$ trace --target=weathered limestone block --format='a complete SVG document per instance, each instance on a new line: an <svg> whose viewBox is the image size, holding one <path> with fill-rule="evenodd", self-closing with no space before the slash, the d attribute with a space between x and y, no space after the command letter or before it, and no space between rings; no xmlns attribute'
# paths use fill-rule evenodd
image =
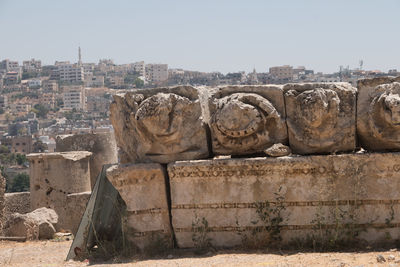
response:
<svg viewBox="0 0 400 267"><path fill-rule="evenodd" d="M166 163L178 160L207 158L209 154L208 149L206 135L206 131L201 118L201 108L198 93L195 88L188 86L182 86L173 88L143 89L121 95L115 95L114 100L110 107L111 114L110 119L114 128L117 144L120 150L120 163L137 162L151 162Z"/></svg>
<svg viewBox="0 0 400 267"><path fill-rule="evenodd" d="M93 188L97 178L102 169L103 164L113 164L118 162L118 155L116 143L114 135L111 131L110 133L90 133L71 135L65 135L57 136L56 143L56 152L79 151L88 151L94 153L90 159L90 165L91 187Z"/></svg>
<svg viewBox="0 0 400 267"><path fill-rule="evenodd" d="M213 92L209 99L209 124L211 133L213 153L217 154L250 154L260 152L276 143L282 143L287 144L287 128L285 122L285 108L282 87L273 85L268 85L264 86L229 86L221 88Z"/></svg>
<svg viewBox="0 0 400 267"><path fill-rule="evenodd" d="M82 216L84 213L91 194L91 191L90 191L85 192L68 194L67 197L65 209L67 215L69 216L65 219L68 221L67 225L71 225L71 232L75 235L78 229Z"/></svg>
<svg viewBox="0 0 400 267"><path fill-rule="evenodd" d="M152 163L148 164L136 164L116 165L107 169L107 178L119 192L126 205L126 223L127 233L125 233L129 239L139 250L144 251L154 249L158 249L167 248L172 246L172 233L170 225L166 187L166 170L159 164Z"/></svg>
<svg viewBox="0 0 400 267"><path fill-rule="evenodd" d="M6 193L5 196L5 218L7 218L13 213L18 213L23 214L28 213L32 211L30 203L30 192L19 192L15 193Z"/></svg>
<svg viewBox="0 0 400 267"><path fill-rule="evenodd" d="M283 88L285 96L289 140L290 146L294 153L301 154L323 154L347 151L354 151L356 144L356 97L357 89L346 83L308 83L306 84L286 84Z"/></svg>
<svg viewBox="0 0 400 267"><path fill-rule="evenodd" d="M364 149L372 151L400 151L400 77L379 77L381 78L366 79L358 81L357 120L357 133L359 138L360 144Z"/></svg>
<svg viewBox="0 0 400 267"><path fill-rule="evenodd" d="M66 210L67 200L67 196L72 193L86 192L91 190L90 183L90 176L89 161L92 153L85 151L76 151L72 152L36 153L27 155L30 165L30 182L31 208L36 209L42 207L53 208L59 216L59 221L57 225L57 230L67 230L71 231L78 226L79 222L78 220L75 225L71 225L69 215Z"/></svg>
<svg viewBox="0 0 400 267"><path fill-rule="evenodd" d="M329 233L335 235L338 242L354 238L372 243L387 242L388 234L393 241L400 237L400 163L400 153L393 153L377 154L353 154L314 156L297 156L287 157L185 161L168 164L168 172L170 179L172 224L179 247L202 247L211 244L218 247L251 246L258 247L279 241L286 245L296 239L300 242L305 241L307 236L313 238L328 238ZM361 235L350 236L351 229ZM321 226L324 231L321 237Z"/></svg>

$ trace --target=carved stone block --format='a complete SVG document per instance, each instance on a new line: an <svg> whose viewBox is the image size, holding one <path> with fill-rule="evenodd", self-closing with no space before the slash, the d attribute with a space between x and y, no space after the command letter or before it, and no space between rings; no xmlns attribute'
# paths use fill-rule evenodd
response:
<svg viewBox="0 0 400 267"><path fill-rule="evenodd" d="M151 162L166 163L179 160L208 158L209 154L207 142L205 126L202 121L200 103L197 90L189 86L180 86L182 87L168 88L145 89L114 96L114 100L110 107L111 114L110 118L114 128L117 144L120 150L120 159L122 163L135 162Z"/></svg>
<svg viewBox="0 0 400 267"><path fill-rule="evenodd" d="M293 152L299 154L325 154L346 151L355 151L356 141L356 96L357 90L348 83L310 83L306 84L287 84L283 87L285 98L287 117L286 119L288 128L289 143Z"/></svg>
<svg viewBox="0 0 400 267"><path fill-rule="evenodd" d="M184 161L168 164L171 189L171 204L172 224L178 246L182 248L189 247L215 246L220 247L249 246L258 247L279 242L286 244L294 240L298 242L306 241L307 237L322 238L329 238L328 233L336 236L338 242L355 238L372 243L388 242L388 234L393 241L400 237L400 160L400 153L359 154L296 156L273 158L224 159L218 160ZM359 231L359 236L350 236L350 230ZM325 229L321 235L321 229Z"/></svg>
<svg viewBox="0 0 400 267"><path fill-rule="evenodd" d="M155 246L161 246L167 248L172 246L172 233L170 225L166 187L166 170L161 165L156 163L145 164L135 164L115 165L107 169L107 177L120 194L126 205L126 214L125 233L134 246L142 251L153 248L156 249Z"/></svg>
<svg viewBox="0 0 400 267"><path fill-rule="evenodd" d="M357 124L357 131L360 143L364 149L372 151L400 151L400 77L382 77L381 78L365 79L358 82Z"/></svg>
<svg viewBox="0 0 400 267"><path fill-rule="evenodd" d="M285 108L282 87L273 85L265 86L229 86L220 88L212 93L209 99L209 124L211 132L212 144L213 152L218 155L225 154L231 155L250 154L260 152L276 143L282 143L287 144L287 128L285 122Z"/></svg>

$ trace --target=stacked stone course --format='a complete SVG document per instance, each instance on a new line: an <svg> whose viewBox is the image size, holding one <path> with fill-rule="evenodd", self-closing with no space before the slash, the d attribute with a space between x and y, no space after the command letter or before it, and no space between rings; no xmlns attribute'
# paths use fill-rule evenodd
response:
<svg viewBox="0 0 400 267"><path fill-rule="evenodd" d="M318 83L254 86L226 86L219 88L194 88L189 86L135 91L115 96L111 108L111 116L121 160L129 165L114 166L108 170L109 178L125 200L130 214L127 218L127 228L132 241L142 249L155 242L153 234L157 230L169 241L174 234L178 247L200 247L210 245L220 247L249 246L254 243L267 244L276 241L287 244L300 238L305 239L316 234L315 229L322 225L327 233L333 230L338 238L354 238L374 244L387 241L389 235L392 241L400 239L400 152L400 116L400 76L360 80L357 89L346 83ZM272 150L293 151L292 155L273 158L265 155L264 151L273 156ZM354 236L345 236L350 228L363 232ZM169 226L167 218L167 212L171 218Z"/></svg>

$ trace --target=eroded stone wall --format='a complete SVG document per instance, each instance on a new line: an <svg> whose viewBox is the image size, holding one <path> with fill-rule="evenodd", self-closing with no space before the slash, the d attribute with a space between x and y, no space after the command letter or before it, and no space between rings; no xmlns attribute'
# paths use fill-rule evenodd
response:
<svg viewBox="0 0 400 267"><path fill-rule="evenodd" d="M6 218L13 213L17 213L24 214L32 211L31 207L30 198L30 192L19 192L15 193L6 193L5 196L5 216Z"/></svg>

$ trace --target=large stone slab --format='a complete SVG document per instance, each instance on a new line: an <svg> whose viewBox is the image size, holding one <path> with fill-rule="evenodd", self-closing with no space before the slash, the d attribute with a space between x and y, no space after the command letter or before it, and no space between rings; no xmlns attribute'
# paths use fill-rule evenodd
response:
<svg viewBox="0 0 400 267"><path fill-rule="evenodd" d="M43 207L54 209L59 217L59 221L57 225L57 230L66 230L71 231L78 226L79 221L76 221L71 224L70 216L67 209L67 198L69 194L91 191L90 180L90 174L89 161L92 153L85 151L74 151L72 152L36 153L27 155L30 166L30 188L31 208L35 209Z"/></svg>
<svg viewBox="0 0 400 267"><path fill-rule="evenodd" d="M93 188L95 184L97 178L101 171L104 164L114 164L118 162L118 155L116 143L113 131L106 133L89 133L70 135L63 135L57 136L56 143L56 152L79 151L88 151L93 153L90 159L90 165L91 187Z"/></svg>
<svg viewBox="0 0 400 267"><path fill-rule="evenodd" d="M328 243L333 235L337 242L349 240L364 240L371 243L388 242L388 238L393 241L399 238L400 214L400 153L352 154L317 156L297 156L274 158L226 159L216 160L185 161L168 164L168 172L170 179L172 224L179 247L199 247L211 244L218 247L251 246L260 246L274 242L291 243L325 239Z"/></svg>
<svg viewBox="0 0 400 267"><path fill-rule="evenodd" d="M400 77L380 77L378 78L358 80L357 125L357 132L360 144L364 149L372 151L400 151Z"/></svg>
<svg viewBox="0 0 400 267"><path fill-rule="evenodd" d="M293 152L299 154L325 154L346 151L354 151L356 146L356 97L357 89L346 83L308 83L304 84L286 84L283 88L285 97L289 143Z"/></svg>
<svg viewBox="0 0 400 267"><path fill-rule="evenodd" d="M182 86L173 88L163 88L139 90L115 96L110 108L111 114L110 119L114 127L117 144L120 150L120 157L121 163L136 162L151 162L166 163L178 160L195 159L207 158L209 154L207 142L205 126L201 117L201 110L198 92L195 88L188 86Z"/></svg>
<svg viewBox="0 0 400 267"><path fill-rule="evenodd" d="M172 233L170 224L167 195L166 176L166 170L159 164L152 163L148 164L134 164L116 165L107 169L107 177L120 194L126 205L126 221L125 223L126 235L135 247L142 251L150 252L155 249L163 249L172 247Z"/></svg>
<svg viewBox="0 0 400 267"><path fill-rule="evenodd" d="M208 100L209 106L209 117L208 121L211 133L213 153L217 154L240 155L261 152L274 144L279 143L287 144L288 140L287 135L287 129L285 121L286 115L282 87L275 85L267 85L263 86L226 86L212 92Z"/></svg>

